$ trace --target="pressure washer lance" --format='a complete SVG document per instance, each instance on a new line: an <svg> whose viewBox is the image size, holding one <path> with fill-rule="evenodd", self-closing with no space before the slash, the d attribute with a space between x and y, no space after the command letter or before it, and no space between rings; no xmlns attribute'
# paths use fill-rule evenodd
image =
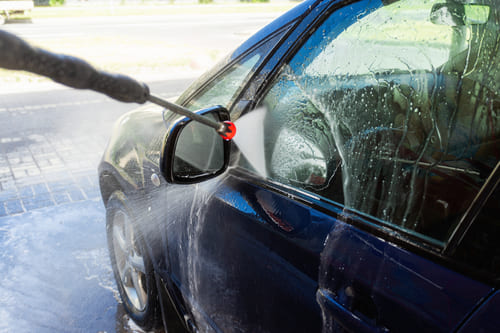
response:
<svg viewBox="0 0 500 333"><path fill-rule="evenodd" d="M162 99L151 94L147 85L127 76L119 74L113 74L97 70L87 62L81 59L71 56L56 54L31 45L22 39L13 34L0 30L0 67L12 70L21 70L26 71L47 77L57 82L70 87L80 89L87 89L102 93L114 99L122 102L143 104L148 101L166 108L177 114L182 115L215 129L218 134L226 140L231 140L237 131L235 126L231 121L218 122L197 114L183 107Z"/></svg>
<svg viewBox="0 0 500 333"><path fill-rule="evenodd" d="M217 122L206 117L197 114L183 107L160 98L153 95L149 94L147 99L151 102L158 105L162 106L168 109L177 114L185 116L190 118L193 120L213 128L224 140L230 140L234 137L236 133L236 129L235 125L231 121Z"/></svg>

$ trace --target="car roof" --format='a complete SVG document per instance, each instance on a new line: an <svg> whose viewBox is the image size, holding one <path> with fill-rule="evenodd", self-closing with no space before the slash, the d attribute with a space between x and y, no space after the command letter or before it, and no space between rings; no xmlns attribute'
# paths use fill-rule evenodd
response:
<svg viewBox="0 0 500 333"><path fill-rule="evenodd" d="M309 12L311 8L315 7L315 5L322 1L314 0L306 0L293 8L270 23L253 35L239 46L230 56L227 60L230 62L240 56L256 44L270 35L274 32L278 30Z"/></svg>

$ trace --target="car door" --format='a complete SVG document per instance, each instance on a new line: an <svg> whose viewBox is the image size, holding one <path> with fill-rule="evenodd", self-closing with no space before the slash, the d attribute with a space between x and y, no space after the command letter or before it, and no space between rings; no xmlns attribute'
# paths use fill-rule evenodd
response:
<svg viewBox="0 0 500 333"><path fill-rule="evenodd" d="M497 134L500 129L498 116L498 16L496 3L486 4L491 17L469 23L463 15L460 22L437 19L438 14L471 10L461 5L434 5L407 1L397 1L385 5L378 1L362 1L344 6L334 3L331 13L281 71L259 103L266 109L264 119L264 145L265 177L318 195L318 200L310 199L310 207L327 215L332 228L322 251L317 298L323 313L323 330L327 332L404 331L452 331L459 328L465 318L493 292L493 282L453 255L450 247L464 230L460 227L481 202L481 196L487 189L499 156ZM260 170L248 160L248 167Z"/></svg>

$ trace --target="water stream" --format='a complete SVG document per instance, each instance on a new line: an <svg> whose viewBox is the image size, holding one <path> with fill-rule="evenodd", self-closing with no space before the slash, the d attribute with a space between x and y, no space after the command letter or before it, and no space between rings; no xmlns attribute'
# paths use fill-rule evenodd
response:
<svg viewBox="0 0 500 333"><path fill-rule="evenodd" d="M264 141L264 121L267 110L263 106L244 115L234 122L237 128L237 132L233 140L241 152L259 175L267 178Z"/></svg>

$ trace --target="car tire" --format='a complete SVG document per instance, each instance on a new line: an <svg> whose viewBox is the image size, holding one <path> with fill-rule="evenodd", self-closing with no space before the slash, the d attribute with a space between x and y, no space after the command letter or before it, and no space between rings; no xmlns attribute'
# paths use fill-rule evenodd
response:
<svg viewBox="0 0 500 333"><path fill-rule="evenodd" d="M146 330L161 328L161 315L153 267L145 246L144 239L137 227L136 220L132 207L124 193L116 190L110 197L106 205L106 227L108 247L113 271L117 285L125 310L137 325Z"/></svg>

